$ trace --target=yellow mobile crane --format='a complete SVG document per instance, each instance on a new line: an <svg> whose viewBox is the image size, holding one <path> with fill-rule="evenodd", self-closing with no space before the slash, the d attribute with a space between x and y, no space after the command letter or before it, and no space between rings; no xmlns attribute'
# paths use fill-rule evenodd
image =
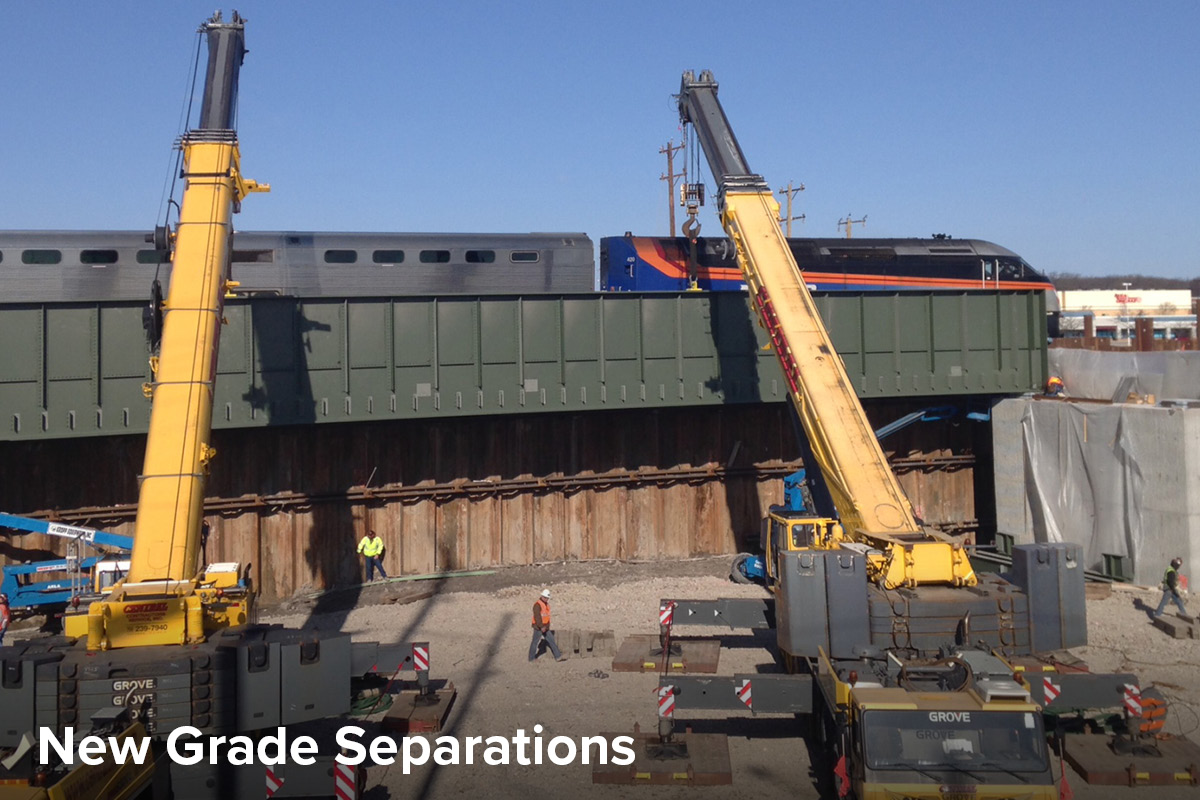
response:
<svg viewBox="0 0 1200 800"><path fill-rule="evenodd" d="M720 220L735 247L737 260L748 285L752 303L776 350L793 402L841 521L824 521L806 546L827 549L855 547L865 554L871 580L888 588L936 584L962 586L977 583L962 540L922 529L889 466L815 306L779 224L779 206L763 177L752 173L717 99L717 85L710 72L704 71L698 80L689 72L684 77L679 102L682 121L692 124L718 183Z"/></svg>
<svg viewBox="0 0 1200 800"><path fill-rule="evenodd" d="M737 675L727 678L664 675L660 680L660 708L809 713L817 746L837 780L839 794L870 798L1014 797L1053 798L1055 791L1040 705L1010 657L1086 644L1082 571L1076 545L1016 547L1012 582L974 573L963 540L922 528L891 471L781 231L778 205L764 179L750 170L717 97L717 83L708 71L684 74L678 99L681 120L694 128L718 187L718 211L748 286L751 303L770 338L812 454L806 469L819 471L837 514L817 515L810 498L772 509L763 537L770 600L662 600L663 656L669 655L671 623L774 629L787 675ZM1131 675L1054 678L1070 683L1076 708L1119 704L1121 687L1137 682ZM660 721L660 740L646 754L677 751L670 722Z"/></svg>
<svg viewBox="0 0 1200 800"><path fill-rule="evenodd" d="M230 286L231 219L246 194L269 189L243 177L234 124L239 71L244 55L244 20L235 13L228 23L217 12L198 32L207 39L209 57L199 124L181 137L183 197L174 236L164 228L155 233L156 249L171 251L172 272L160 347L152 360L151 421L128 575L106 596L65 622L66 637L24 641L0 648L0 798L117 800L135 795L153 781L156 796L201 799L258 795L263 791L263 767L214 759L183 765L164 757L166 739L174 733L218 738L259 732L349 713L356 679L408 665L428 687L429 643L381 646L370 642L351 642L349 635L251 624L252 591L238 564L199 565L203 534L203 492L208 464L215 453L210 442L213 393L224 298ZM54 756L49 764L35 761L39 736L80 737L87 733L150 741L153 758L142 764L108 758L92 765ZM334 749L307 764L292 762L275 767L275 776L288 784L276 796L334 796ZM423 700L448 705L453 695L422 692Z"/></svg>
<svg viewBox="0 0 1200 800"><path fill-rule="evenodd" d="M249 622L252 596L236 564L220 564L198 572L203 522L204 487L209 463L216 451L209 444L218 347L225 295L232 285L229 272L232 216L249 193L269 191L269 187L243 177L237 138L233 125L240 65L245 54L243 21L236 14L230 23L221 22L219 13L202 28L209 41L210 62L199 124L181 139L184 188L176 232L171 240L173 270L165 306L159 354L152 360L153 382L144 387L152 402L146 453L140 485L130 570L105 599L91 604L86 617L68 617L67 635L87 636L89 650L201 642L213 630Z"/></svg>

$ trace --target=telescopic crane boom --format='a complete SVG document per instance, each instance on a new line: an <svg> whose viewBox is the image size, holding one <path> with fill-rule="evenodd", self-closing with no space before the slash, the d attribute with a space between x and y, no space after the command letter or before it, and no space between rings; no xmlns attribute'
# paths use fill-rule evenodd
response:
<svg viewBox="0 0 1200 800"><path fill-rule="evenodd" d="M89 607L87 630L89 650L204 641L207 631L248 622L251 592L240 589L236 564L199 572L203 519L204 486L209 462L216 453L210 444L213 392L224 297L231 284L229 270L232 217L247 194L270 188L243 177L234 125L239 71L245 53L243 21L235 12L231 21L223 21L219 12L199 29L207 37L209 55L200 123L181 138L184 187L178 223L173 239L173 266L159 352L153 361L153 382L145 387L152 404L144 468L141 477L129 578L115 586L109 598Z"/></svg>
<svg viewBox="0 0 1200 800"><path fill-rule="evenodd" d="M886 588L926 584L973 585L976 579L961 540L922 529L888 464L821 319L779 225L779 206L763 177L751 171L717 97L718 84L708 70L697 78L690 70L683 75L679 99L680 119L694 128L718 186L718 208L722 224L732 242L754 306L779 358L791 397L840 517L840 525L829 525L824 540L813 543L819 548L860 550L866 557L871 580Z"/></svg>

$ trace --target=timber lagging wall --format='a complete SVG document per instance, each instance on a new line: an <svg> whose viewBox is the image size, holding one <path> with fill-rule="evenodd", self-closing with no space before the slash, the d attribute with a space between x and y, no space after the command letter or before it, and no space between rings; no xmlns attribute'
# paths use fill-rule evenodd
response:
<svg viewBox="0 0 1200 800"><path fill-rule="evenodd" d="M797 450L787 409L779 403L663 411L601 412L218 431L213 435L217 454L207 491L211 533L204 560L250 562L264 601L355 582L362 578L354 547L366 528L377 530L387 543L385 565L391 575L569 560L679 558L744 550L737 536L754 536L766 506L781 499L781 478L795 467ZM141 436L0 444L0 509L22 514L54 510L70 521L130 534L145 440ZM913 426L884 442L900 461L901 480L919 514L929 523L970 524L975 518L973 451L982 426L935 424ZM24 560L57 549L59 543L29 536L0 543L0 560ZM868 411L878 425L900 416L911 404L871 404Z"/></svg>

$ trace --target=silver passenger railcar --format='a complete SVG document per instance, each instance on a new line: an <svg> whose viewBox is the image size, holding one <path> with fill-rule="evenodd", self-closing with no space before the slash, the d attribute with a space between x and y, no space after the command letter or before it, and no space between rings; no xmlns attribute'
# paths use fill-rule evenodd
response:
<svg viewBox="0 0 1200 800"><path fill-rule="evenodd" d="M232 278L240 283L239 293L298 297L591 292L595 286L593 241L585 233L470 234L295 232L246 232L235 232L232 251ZM0 302L85 301L149 298L151 282L157 277L166 288L171 268L165 252L154 249L145 232L132 231L0 231Z"/></svg>

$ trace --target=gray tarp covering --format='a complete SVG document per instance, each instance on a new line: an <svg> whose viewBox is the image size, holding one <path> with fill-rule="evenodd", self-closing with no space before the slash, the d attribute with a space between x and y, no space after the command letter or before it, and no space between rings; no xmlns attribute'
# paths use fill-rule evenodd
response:
<svg viewBox="0 0 1200 800"><path fill-rule="evenodd" d="M1067 541L1082 545L1088 569L1102 569L1105 554L1128 557L1135 582L1156 585L1167 562L1176 554L1185 560L1185 574L1193 566L1191 540L1200 535L1200 409L1173 409L1136 405L1108 405L1014 398L997 404L993 416L998 531L1015 535L1017 542Z"/></svg>
<svg viewBox="0 0 1200 800"><path fill-rule="evenodd" d="M1200 352L1112 352L1051 348L1048 352L1050 374L1062 377L1070 397L1123 401L1125 397L1115 397L1119 388L1126 396L1130 390L1144 396L1152 393L1158 399L1200 399Z"/></svg>

